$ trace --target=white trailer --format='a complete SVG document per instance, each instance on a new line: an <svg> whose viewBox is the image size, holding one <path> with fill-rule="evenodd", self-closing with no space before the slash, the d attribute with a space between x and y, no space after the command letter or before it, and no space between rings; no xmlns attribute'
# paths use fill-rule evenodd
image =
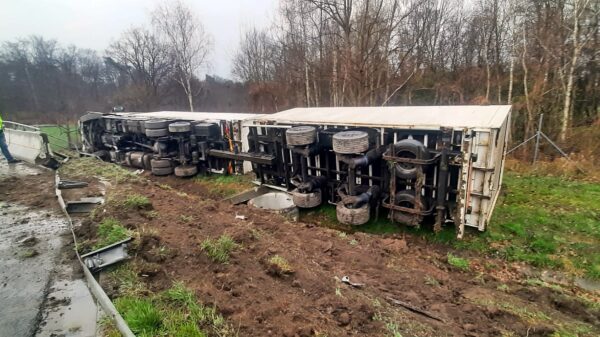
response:
<svg viewBox="0 0 600 337"><path fill-rule="evenodd" d="M425 187L420 193L424 195L431 192L429 196L433 201L440 186L445 185L449 192L444 198L452 204L452 214L444 221L453 220L458 230L457 237L462 238L465 226L474 227L481 231L485 230L498 197L502 179L504 162L509 130L511 105L470 106L416 106L394 107L343 107L297 108L245 120L243 124L248 128L250 151L266 152L277 157L277 162L289 162L284 165L292 168L294 159L287 146L271 146L268 142L285 143L283 130L298 126L312 126L318 129L318 142L327 142L327 129L333 129L337 132L353 129L368 131L372 130L377 136L377 143L372 146L388 147L404 139L414 139L422 143L429 152L438 156L442 149L441 132L446 132L451 138L449 145L451 170L444 185L436 181L439 176L439 166L427 171L425 179L433 185L428 193ZM319 154L308 156L309 175L321 176L327 174L330 180L334 180L333 187L341 181L345 172L339 167L344 164L334 156L333 149L326 149ZM275 170L256 164L255 170L265 184L280 181L279 185L291 188L289 181L294 173L282 168ZM373 162L356 177L356 184L364 184L363 179L369 180L368 185L381 182L374 172L378 170ZM278 179L276 171L289 173L288 177ZM330 195L330 203L339 202L339 198ZM328 159L329 168L325 168L323 161ZM394 161L393 156L388 155L388 160ZM396 163L401 163L402 159L396 159Z"/></svg>

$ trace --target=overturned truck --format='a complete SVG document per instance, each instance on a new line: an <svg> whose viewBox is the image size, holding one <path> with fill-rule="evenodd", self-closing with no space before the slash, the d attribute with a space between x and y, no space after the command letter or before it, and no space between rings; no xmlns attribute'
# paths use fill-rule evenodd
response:
<svg viewBox="0 0 600 337"><path fill-rule="evenodd" d="M105 159L131 166L147 168L157 175L174 173L179 176L190 176L200 171L230 174L254 171L258 183L288 191L299 208L312 208L327 203L335 205L338 222L350 225L361 225L378 216L383 208L391 220L408 225L431 224L437 232L445 223L455 223L459 239L463 236L465 226L485 230L499 193L509 128L510 106L433 106L429 107L376 107L300 108L265 115L210 113L164 112L146 113L88 114L81 119L81 130L86 149Z"/></svg>

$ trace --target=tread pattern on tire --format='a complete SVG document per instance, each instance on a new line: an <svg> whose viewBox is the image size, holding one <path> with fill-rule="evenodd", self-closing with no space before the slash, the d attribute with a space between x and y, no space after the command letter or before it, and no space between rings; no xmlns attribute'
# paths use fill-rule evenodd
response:
<svg viewBox="0 0 600 337"><path fill-rule="evenodd" d="M166 159L151 159L150 164L153 169L156 168L168 168L172 167L171 161Z"/></svg>
<svg viewBox="0 0 600 337"><path fill-rule="evenodd" d="M293 201L296 206L302 208L311 208L316 207L320 205L322 201L322 193L320 189L316 189L312 192L308 193L304 193L298 192L296 189L290 192L292 196Z"/></svg>
<svg viewBox="0 0 600 337"><path fill-rule="evenodd" d="M173 168L171 167L168 167L164 168L152 168L152 171L153 175L159 176L163 176L172 174L173 172Z"/></svg>
<svg viewBox="0 0 600 337"><path fill-rule="evenodd" d="M422 159L429 159L429 153L425 145L417 140L411 139L404 139L394 144L394 156L404 158L424 160ZM421 169L420 165L408 163L396 163L394 166L395 175L400 178L407 179L412 179L417 176L417 172Z"/></svg>
<svg viewBox="0 0 600 337"><path fill-rule="evenodd" d="M368 151L369 145L369 137L367 132L361 131L342 131L344 132L339 132L333 135L333 148L334 152L341 154L356 154Z"/></svg>
<svg viewBox="0 0 600 337"><path fill-rule="evenodd" d="M340 223L350 225L357 226L362 225L368 222L370 218L370 207L369 203L367 203L358 208L354 209L348 208L341 202L339 202L336 207L336 215L337 219Z"/></svg>
<svg viewBox="0 0 600 337"><path fill-rule="evenodd" d="M164 129L168 127L169 123L168 121L161 119L155 119L151 120L148 120L144 122L144 125L145 129Z"/></svg>
<svg viewBox="0 0 600 337"><path fill-rule="evenodd" d="M174 172L175 176L180 177L188 177L196 175L198 171L196 166L188 165L182 165L175 167Z"/></svg>
<svg viewBox="0 0 600 337"><path fill-rule="evenodd" d="M145 134L149 137L163 137L169 135L169 133L168 129L146 129Z"/></svg>
<svg viewBox="0 0 600 337"><path fill-rule="evenodd" d="M188 122L174 122L169 124L168 128L169 132L174 133L179 133L190 132L191 130L191 124Z"/></svg>
<svg viewBox="0 0 600 337"><path fill-rule="evenodd" d="M286 141L288 145L295 146L302 146L311 144L316 141L316 128L312 126L297 126L286 130Z"/></svg>
<svg viewBox="0 0 600 337"><path fill-rule="evenodd" d="M419 214L406 213L399 211L393 211L393 220L400 223L407 225L418 226L423 219L423 216ZM420 195L416 196L415 190L402 190L404 191L397 192L395 196L395 204L398 205L402 202L409 202L414 206L409 208L415 208L418 197L422 205L422 210L424 207L423 201Z"/></svg>

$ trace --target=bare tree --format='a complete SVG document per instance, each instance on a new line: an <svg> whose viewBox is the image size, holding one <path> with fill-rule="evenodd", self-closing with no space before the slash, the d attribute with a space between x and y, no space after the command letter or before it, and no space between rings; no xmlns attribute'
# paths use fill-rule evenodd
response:
<svg viewBox="0 0 600 337"><path fill-rule="evenodd" d="M169 51L167 45L158 40L156 35L144 28L132 28L122 34L119 40L113 43L107 48L106 53L113 61L121 66L127 72L134 84L142 86L145 90L146 106L158 105L160 99L159 88L170 74L172 69L172 55Z"/></svg>
<svg viewBox="0 0 600 337"><path fill-rule="evenodd" d="M173 55L176 79L183 89L188 99L190 112L194 110L193 97L194 96L193 79L201 67L205 66L207 62L207 58L211 49L211 39L198 18L192 10L179 1L168 1L157 7L152 16L152 20L155 25L164 38Z"/></svg>

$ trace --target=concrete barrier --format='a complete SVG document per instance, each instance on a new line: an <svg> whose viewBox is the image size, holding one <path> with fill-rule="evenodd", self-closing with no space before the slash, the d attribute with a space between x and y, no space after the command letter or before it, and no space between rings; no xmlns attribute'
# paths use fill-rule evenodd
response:
<svg viewBox="0 0 600 337"><path fill-rule="evenodd" d="M34 164L38 163L50 157L51 153L49 148L47 135L40 131L40 129L32 126L8 121L4 121L4 132L9 150L14 157L21 160Z"/></svg>

